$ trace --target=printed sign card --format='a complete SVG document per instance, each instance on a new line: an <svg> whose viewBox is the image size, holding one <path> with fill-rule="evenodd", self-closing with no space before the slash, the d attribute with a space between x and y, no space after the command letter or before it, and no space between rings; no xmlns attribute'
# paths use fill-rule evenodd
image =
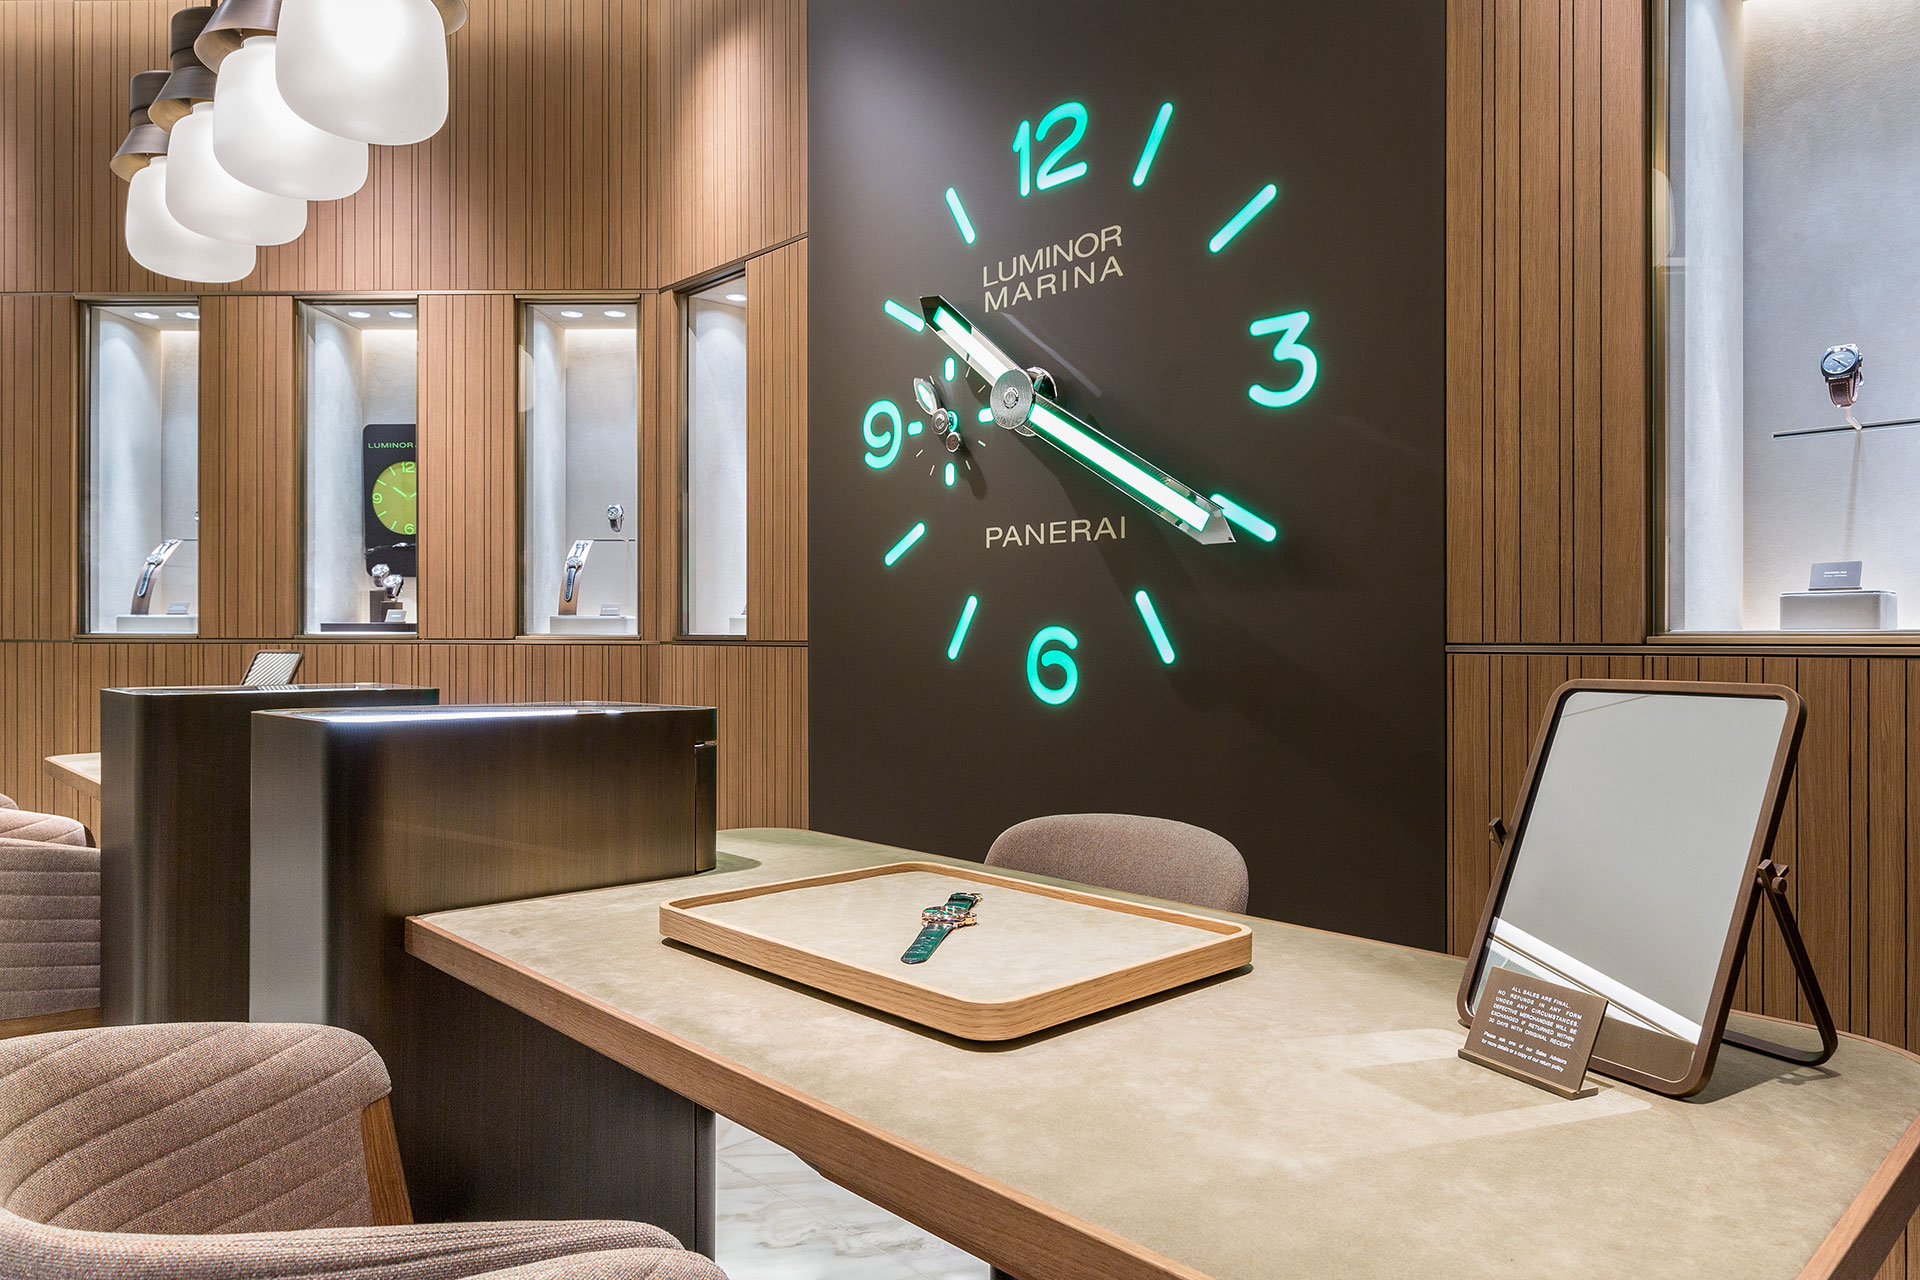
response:
<svg viewBox="0 0 1920 1280"><path fill-rule="evenodd" d="M1568 1098L1579 1097L1607 1003L1603 997L1496 966L1490 970L1464 1047L1458 1056Z"/></svg>

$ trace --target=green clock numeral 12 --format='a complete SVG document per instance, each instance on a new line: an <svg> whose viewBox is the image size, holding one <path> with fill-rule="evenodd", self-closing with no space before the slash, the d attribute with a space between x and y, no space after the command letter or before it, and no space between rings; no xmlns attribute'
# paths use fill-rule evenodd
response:
<svg viewBox="0 0 1920 1280"><path fill-rule="evenodd" d="M1020 196L1028 196L1035 187L1043 191L1083 176L1088 172L1087 162L1080 161L1062 168L1056 168L1085 136L1088 120L1087 108L1079 102L1066 102L1055 108L1042 118L1037 132L1030 121L1022 120L1011 148L1020 156ZM1044 143L1055 125L1071 121L1072 127L1064 138L1042 160L1036 174L1033 169L1033 150L1036 143Z"/></svg>

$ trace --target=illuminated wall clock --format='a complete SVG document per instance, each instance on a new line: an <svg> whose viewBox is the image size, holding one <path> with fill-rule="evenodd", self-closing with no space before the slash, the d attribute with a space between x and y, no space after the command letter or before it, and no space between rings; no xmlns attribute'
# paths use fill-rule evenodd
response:
<svg viewBox="0 0 1920 1280"><path fill-rule="evenodd" d="M988 1L961 10L852 0L810 10L810 575L814 822L972 857L1010 820L1077 808L1156 812L1223 829L1250 820L1256 797L1305 809L1361 787L1361 756L1410 780L1420 821L1437 823L1442 729L1442 361L1444 36L1439 19L1381 0L1340 7L1221 3L1203 24L1163 4ZM1363 684L1393 704L1371 711L1379 743L1315 753L1307 726ZM965 787L975 804L935 804L918 784L931 776ZM1315 814L1299 829L1333 839L1342 823Z"/></svg>
<svg viewBox="0 0 1920 1280"><path fill-rule="evenodd" d="M418 515L418 473L415 424L369 424L363 428L364 556L369 572L375 564L385 564L404 577L417 577Z"/></svg>

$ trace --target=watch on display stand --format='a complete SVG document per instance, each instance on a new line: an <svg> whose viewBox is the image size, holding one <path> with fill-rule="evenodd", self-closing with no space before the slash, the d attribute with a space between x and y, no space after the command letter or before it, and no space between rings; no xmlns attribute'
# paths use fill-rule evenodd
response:
<svg viewBox="0 0 1920 1280"><path fill-rule="evenodd" d="M185 540L177 538L169 538L162 541L147 557L134 590L130 612L136 616L148 615L160 573Z"/></svg>
<svg viewBox="0 0 1920 1280"><path fill-rule="evenodd" d="M198 620L193 611L192 569L190 560L181 562L189 565L186 590L188 598L167 603L161 612L154 612L153 603L160 596L165 570L185 545L198 542L196 538L166 537L143 560L136 578L128 611L117 616L112 628L116 633L193 635L198 631Z"/></svg>
<svg viewBox="0 0 1920 1280"><path fill-rule="evenodd" d="M561 579L556 612L550 616L549 630L556 634L618 635L632 633L635 620L618 600L602 603L597 614L580 614L585 572L595 547L604 541L620 545L628 559L628 573L624 581L634 581L631 564L636 540L624 535L626 511L622 504L610 503L603 510L612 536L603 538L580 538L571 542L561 568Z"/></svg>
<svg viewBox="0 0 1920 1280"><path fill-rule="evenodd" d="M1863 356L1858 346L1853 344L1843 344L1829 347L1822 357L1821 368L1833 405L1844 409L1848 423L1858 430L1862 427L1853 411L1864 376Z"/></svg>

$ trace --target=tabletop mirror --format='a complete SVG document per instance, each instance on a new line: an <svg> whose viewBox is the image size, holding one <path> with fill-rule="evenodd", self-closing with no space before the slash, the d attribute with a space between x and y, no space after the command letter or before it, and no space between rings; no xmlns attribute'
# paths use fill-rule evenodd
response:
<svg viewBox="0 0 1920 1280"><path fill-rule="evenodd" d="M1823 1062L1837 1042L1784 892L1785 871L1768 860L1805 715L1798 695L1780 686L1595 680L1570 682L1556 691L1535 745L1460 993L1460 1015L1470 1021L1489 972L1498 967L1599 995L1607 1001L1591 1068L1659 1092L1684 1096L1705 1086L1722 1039L1796 1062ZM1771 902L1821 1032L1822 1049L1804 1052L1725 1030L1732 988L1759 899Z"/></svg>

